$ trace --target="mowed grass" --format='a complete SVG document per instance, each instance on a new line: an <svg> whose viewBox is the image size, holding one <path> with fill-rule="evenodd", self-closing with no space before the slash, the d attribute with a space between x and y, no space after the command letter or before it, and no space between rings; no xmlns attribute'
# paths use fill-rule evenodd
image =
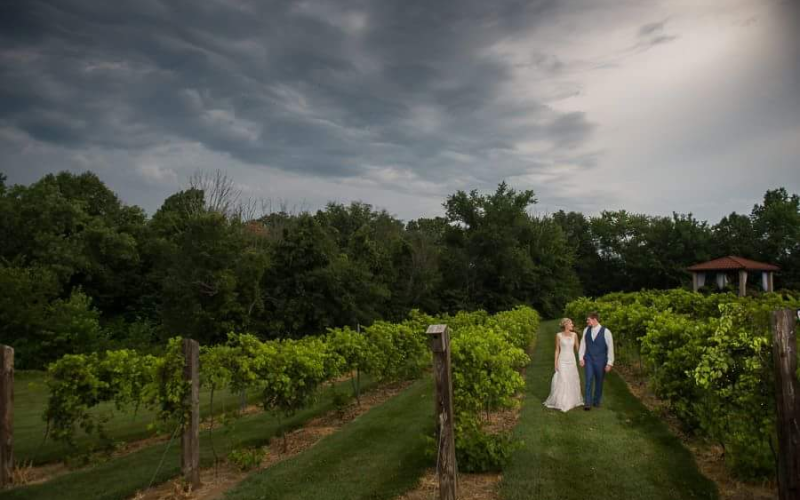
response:
<svg viewBox="0 0 800 500"><path fill-rule="evenodd" d="M263 471L252 475L225 496L226 500L301 500L324 500L390 499L414 488L426 468L432 465L430 459L425 458L426 436L434 432L433 399L433 383L427 376L396 397L362 415L302 454Z"/></svg>
<svg viewBox="0 0 800 500"><path fill-rule="evenodd" d="M130 454L55 478L46 483L0 492L0 500L47 500L51 499L68 500L121 500L130 498L139 490L146 488L154 477L153 484L162 483L180 475L180 436L178 435L169 447L167 443L160 443ZM234 424L226 427L216 426L213 432L202 432L200 437L201 467L213 466L212 438L218 456L223 457L235 448L258 446L268 443L271 438L279 433L279 426L276 418L268 413L259 413L236 420ZM346 381L337 385L335 389L329 386L322 390L316 403L291 417L283 420L284 428L288 430L301 426L305 421L334 409L334 390L341 392L350 390L350 382ZM374 386L374 382L362 379L363 389ZM163 458L163 467L158 468Z"/></svg>
<svg viewBox="0 0 800 500"><path fill-rule="evenodd" d="M532 356L532 364L527 368L525 401L515 433L524 443L505 471L500 491L504 500L536 499L541 500L582 500L588 498L653 500L716 499L718 495L715 485L698 471L692 455L668 430L661 420L646 409L628 390L624 382L613 372L605 380L602 408L586 412L580 407L566 413L547 409L541 404L548 397L553 370L553 337L558 330L557 321L547 321L541 325L538 346Z"/></svg>
<svg viewBox="0 0 800 500"><path fill-rule="evenodd" d="M45 373L40 371L19 371L15 373L14 442L14 452L16 461L21 462L33 461L34 464L42 464L61 460L70 455L79 455L104 445L96 434L88 435L78 428L76 434L76 449L70 449L63 444L49 438L45 442L46 423L43 416L47 404L48 392L45 382ZM113 403L105 403L93 409L93 413L110 416L104 427L113 442L130 442L150 437L156 433L147 427L156 420L155 412L144 409L134 412L122 412L115 409ZM220 413L225 409L230 410L239 407L239 395L222 390L214 395L214 414ZM210 415L210 391L201 391L201 414L204 418ZM248 396L251 403L257 401L257 393L253 393Z"/></svg>

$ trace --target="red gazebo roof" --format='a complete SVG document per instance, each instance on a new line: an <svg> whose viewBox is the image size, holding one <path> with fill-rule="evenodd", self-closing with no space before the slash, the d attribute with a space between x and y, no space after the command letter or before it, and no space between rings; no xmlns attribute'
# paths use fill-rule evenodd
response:
<svg viewBox="0 0 800 500"><path fill-rule="evenodd" d="M779 267L771 264L763 263L735 256L728 256L702 263L686 268L690 271L720 271L735 270L758 271L780 271Z"/></svg>

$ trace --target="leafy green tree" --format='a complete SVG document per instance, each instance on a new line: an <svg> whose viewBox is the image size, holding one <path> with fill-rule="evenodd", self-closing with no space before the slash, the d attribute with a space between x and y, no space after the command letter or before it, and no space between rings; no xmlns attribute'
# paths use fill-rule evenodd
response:
<svg viewBox="0 0 800 500"><path fill-rule="evenodd" d="M530 232L525 242L529 258L533 264L531 279L525 285L525 294L531 298L521 304L530 305L551 317L560 314L565 304L581 294L581 284L574 269L575 249L569 243L560 226L550 217L530 217Z"/></svg>
<svg viewBox="0 0 800 500"><path fill-rule="evenodd" d="M686 282L686 267L712 258L712 233L706 222L699 221L691 215L673 213L672 217L654 217L641 214L632 214L623 210L614 212L604 211L599 217L591 218L591 231L597 247L599 262L596 266L597 275L603 278L604 286L595 289L603 292L622 291L631 291L649 288L668 288L678 286Z"/></svg>
<svg viewBox="0 0 800 500"><path fill-rule="evenodd" d="M646 216L637 214L631 214L624 210L619 211L603 211L599 217L592 218L592 230L597 242L600 259L600 265L597 271L605 282L608 291L625 290L641 287L640 283L631 283L631 279L639 278L632 274L628 266L632 265L640 269L648 266L647 255L645 248L645 230L648 222Z"/></svg>
<svg viewBox="0 0 800 500"><path fill-rule="evenodd" d="M151 299L160 312L163 327L170 334L189 336L203 342L222 342L229 331L249 328L262 308L261 281L268 262L268 256L258 241L262 236L249 230L247 225L205 208L202 191L188 190L169 197L150 223L151 234L146 247L151 268L149 280L156 294Z"/></svg>
<svg viewBox="0 0 800 500"><path fill-rule="evenodd" d="M9 260L22 259L25 263L48 267L56 274L62 286L67 285L76 273L88 268L88 262L84 251L81 233L90 223L90 217L83 209L80 203L70 200L60 192L55 176L50 175L27 187L16 185L11 188L8 193L7 213L3 216L6 232L9 236L2 246L3 257Z"/></svg>
<svg viewBox="0 0 800 500"><path fill-rule="evenodd" d="M445 248L442 259L443 292L444 307L449 310L484 308L492 312L509 309L519 304L532 304L543 309L546 315L553 315L564 305L562 291L567 288L566 296L575 292L577 283L572 266L574 255L558 225L548 218L536 219L527 214L527 208L536 202L533 191L529 190L518 192L502 182L493 195L479 195L476 190L468 194L461 191L447 198L444 206L446 210Z"/></svg>
<svg viewBox="0 0 800 500"><path fill-rule="evenodd" d="M565 212L561 210L553 214L553 221L558 224L567 239L567 243L575 252L574 268L584 294L591 296L601 295L607 291L607 285L606 278L598 272L602 267L597 245L592 228L591 220L579 212Z"/></svg>
<svg viewBox="0 0 800 500"><path fill-rule="evenodd" d="M16 267L0 263L0 343L12 346L16 349L17 366L28 369L38 369L65 354L89 352L99 347L102 337L99 312L92 305L91 299L78 289L74 289L66 299L58 298L61 288L56 275L46 267Z"/></svg>
<svg viewBox="0 0 800 500"><path fill-rule="evenodd" d="M437 217L430 219L423 218L410 221L406 226L405 237L410 249L410 259L406 261L401 274L407 278L405 289L399 291L405 298L404 302L411 307L432 313L438 312L440 308L440 298L439 294L442 284L442 277L440 268L443 250L444 236L447 224L444 218Z"/></svg>
<svg viewBox="0 0 800 500"><path fill-rule="evenodd" d="M91 352L98 349L102 334L100 324L100 312L92 306L91 298L84 294L78 289L74 289L67 299L57 299L48 306L48 321L43 330L43 334L38 345L43 363L56 358L59 353L66 353Z"/></svg>
<svg viewBox="0 0 800 500"><path fill-rule="evenodd" d="M384 210L378 211L374 210L371 205L359 202L354 202L347 206L335 203L329 203L324 210L318 211L315 217L324 229L335 241L340 253L346 255L350 270L368 280L382 299L377 302L373 301L369 311L363 311L359 316L367 319L369 323L379 318L391 318L398 319L406 315L410 307L404 294L407 277L400 271L410 259L410 248L404 237L403 223Z"/></svg>
<svg viewBox="0 0 800 500"><path fill-rule="evenodd" d="M137 306L137 298L140 294L141 276L138 241L145 222L144 213L137 207L124 207L115 195L93 173L75 174L64 172L55 175L48 175L29 186L14 186L2 196L0 232L6 239L1 251L6 260L21 259L28 264L48 267L56 274L67 295L72 288L79 287L92 298L95 305L108 316L129 312Z"/></svg>
<svg viewBox="0 0 800 500"><path fill-rule="evenodd" d="M779 278L779 284L786 288L800 289L800 196L794 194L790 196L784 188L767 191L762 204L754 206L751 217L762 259L774 263L782 268Z"/></svg>
<svg viewBox="0 0 800 500"><path fill-rule="evenodd" d="M712 227L712 235L711 252L714 257L719 257L731 255L752 259L760 259L757 241L751 218L746 215L741 215L734 212L724 217L717 224Z"/></svg>
<svg viewBox="0 0 800 500"><path fill-rule="evenodd" d="M662 289L679 287L686 282L686 267L711 259L714 255L710 252L712 233L707 223L698 221L690 214L686 215L673 213L672 217L651 217L646 236L647 247L650 255L649 266L638 269L631 269L631 273L635 273L642 277L635 282L643 288L657 288Z"/></svg>
<svg viewBox="0 0 800 500"><path fill-rule="evenodd" d="M264 278L265 316L265 330L271 337L298 336L323 333L329 327L370 323L380 315L376 306L388 300L389 293L385 286L375 282L372 273L368 267L340 251L333 234L312 215L302 214L291 220L281 220L281 235L270 247L271 265Z"/></svg>
<svg viewBox="0 0 800 500"><path fill-rule="evenodd" d="M17 366L24 368L37 368L41 358L41 348L39 344L48 320L48 309L50 302L58 296L60 288L56 275L45 267L21 267L6 265L0 262L0 343L15 347ZM53 353L58 355L63 353Z"/></svg>
<svg viewBox="0 0 800 500"><path fill-rule="evenodd" d="M267 319L266 330L272 337L293 336L324 331L325 328L334 326L332 320L326 313L326 304L333 299L330 293L326 273L327 269L337 252L335 242L312 216L302 215L284 226L279 240L272 245L270 256L273 264L267 272L264 279L265 310Z"/></svg>

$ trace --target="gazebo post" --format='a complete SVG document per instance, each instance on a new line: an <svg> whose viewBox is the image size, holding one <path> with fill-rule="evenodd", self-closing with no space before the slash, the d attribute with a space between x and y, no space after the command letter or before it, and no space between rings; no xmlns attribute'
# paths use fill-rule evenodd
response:
<svg viewBox="0 0 800 500"><path fill-rule="evenodd" d="M774 283L773 279L774 275L774 272L770 271L769 273L768 271L768 292L774 292Z"/></svg>
<svg viewBox="0 0 800 500"><path fill-rule="evenodd" d="M693 287L693 291L696 292L699 290L698 276L697 272L692 272Z"/></svg>
<svg viewBox="0 0 800 500"><path fill-rule="evenodd" d="M739 271L739 296L743 298L746 294L747 271L743 269Z"/></svg>

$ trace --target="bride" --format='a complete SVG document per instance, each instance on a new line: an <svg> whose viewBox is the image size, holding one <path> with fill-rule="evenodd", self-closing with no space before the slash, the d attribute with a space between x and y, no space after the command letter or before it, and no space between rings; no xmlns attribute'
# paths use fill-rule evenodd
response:
<svg viewBox="0 0 800 500"><path fill-rule="evenodd" d="M560 321L561 331L556 335L555 344L555 372L552 379L550 395L544 403L545 406L565 412L573 408L583 405L583 398L581 394L580 381L575 354L578 350L579 344L576 333L572 331L573 323L570 319L565 318Z"/></svg>

